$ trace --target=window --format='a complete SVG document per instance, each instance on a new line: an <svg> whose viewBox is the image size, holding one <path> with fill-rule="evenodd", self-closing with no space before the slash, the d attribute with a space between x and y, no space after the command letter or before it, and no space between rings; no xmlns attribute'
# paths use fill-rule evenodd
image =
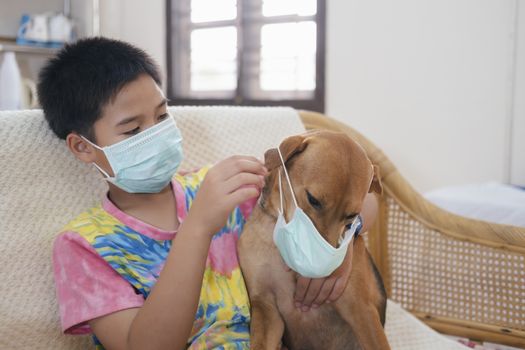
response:
<svg viewBox="0 0 525 350"><path fill-rule="evenodd" d="M168 96L176 104L225 104L248 105L289 105L294 107L320 111L324 111L325 0L168 0L167 40L168 44Z"/></svg>

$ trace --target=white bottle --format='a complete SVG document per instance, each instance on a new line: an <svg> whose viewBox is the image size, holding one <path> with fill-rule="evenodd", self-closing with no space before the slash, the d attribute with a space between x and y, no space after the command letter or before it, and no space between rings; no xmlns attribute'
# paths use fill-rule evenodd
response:
<svg viewBox="0 0 525 350"><path fill-rule="evenodd" d="M0 110L13 110L21 108L21 76L14 52L5 52L3 55L3 59L0 66Z"/></svg>

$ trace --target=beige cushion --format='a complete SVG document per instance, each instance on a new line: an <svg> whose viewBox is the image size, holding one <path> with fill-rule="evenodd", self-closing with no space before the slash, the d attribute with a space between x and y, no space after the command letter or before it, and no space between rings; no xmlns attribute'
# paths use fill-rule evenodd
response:
<svg viewBox="0 0 525 350"><path fill-rule="evenodd" d="M12 112L0 112L0 280L0 349L82 349L91 348L90 337L66 336L61 335L53 280L51 258L52 243L55 236L67 222L87 208L96 204L104 193L106 186L94 169L74 159L62 141L55 137L48 128L40 110ZM248 154L262 158L264 150L277 146L284 137L305 131L295 110L284 108L195 107L171 107L171 112L175 117L184 137L185 160L181 169L190 169L214 162L233 154ZM395 349L455 349L448 340L434 333L431 344L424 341L431 332L427 327L398 306L388 307L387 324L392 320L393 327L387 328L389 339ZM418 347L408 347L416 342Z"/></svg>
<svg viewBox="0 0 525 350"><path fill-rule="evenodd" d="M87 208L97 203L105 191L106 185L93 168L78 161L70 154L63 141L55 137L48 128L41 111L0 112L0 267L0 338L0 349L86 349L91 339L84 337L63 336L60 332L51 261L52 240L66 223ZM182 132L186 159L182 165L183 169L198 167L233 154L248 154L261 157L267 148L274 147L287 135L305 131L295 110L284 108L186 107L170 108Z"/></svg>
<svg viewBox="0 0 525 350"><path fill-rule="evenodd" d="M385 331L392 350L467 350L467 347L457 342L447 338L430 328L395 302L388 300L387 307L387 311L385 327Z"/></svg>

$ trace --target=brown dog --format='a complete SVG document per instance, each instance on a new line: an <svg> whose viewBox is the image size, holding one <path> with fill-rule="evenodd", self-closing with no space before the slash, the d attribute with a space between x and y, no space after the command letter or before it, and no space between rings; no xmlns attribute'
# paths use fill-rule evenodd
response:
<svg viewBox="0 0 525 350"><path fill-rule="evenodd" d="M282 164L275 148L265 152L265 164L269 171L260 199L244 229L238 244L240 264L247 285L251 303L251 349L279 349L282 344L289 349L362 349L367 350L390 349L383 329L386 309L386 295L381 278L368 253L361 236L354 240L351 276L342 296L335 302L304 312L294 306L294 295L297 273L287 269L273 241L273 231L277 218L279 205L278 170ZM377 167L373 166L360 146L344 134L326 131L317 131L287 138L279 146L293 185L293 189L299 206L311 219L326 241L335 246L349 223L361 209L365 195L370 191L383 192L377 173ZM288 185L283 185L285 218L288 223L295 209Z"/></svg>

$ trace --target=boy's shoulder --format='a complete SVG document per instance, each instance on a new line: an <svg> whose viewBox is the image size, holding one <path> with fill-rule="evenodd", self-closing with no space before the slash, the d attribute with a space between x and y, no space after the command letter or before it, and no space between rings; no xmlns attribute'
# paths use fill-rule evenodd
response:
<svg viewBox="0 0 525 350"><path fill-rule="evenodd" d="M59 236L64 233L75 233L82 237L89 242L94 242L97 237L113 234L119 228L125 225L120 220L105 209L103 203L88 209L78 215L70 221L63 227ZM184 191L186 197L193 197L200 186L211 166L206 166L189 171L177 173L172 180L179 183Z"/></svg>
<svg viewBox="0 0 525 350"><path fill-rule="evenodd" d="M60 232L75 232L90 242L94 240L96 236L113 233L116 225L121 224L120 221L109 213L100 204L83 212L69 222Z"/></svg>
<svg viewBox="0 0 525 350"><path fill-rule="evenodd" d="M189 171L182 171L175 174L174 179L178 182L185 188L198 188L204 179L211 167L211 164L203 167L193 169Z"/></svg>
<svg viewBox="0 0 525 350"><path fill-rule="evenodd" d="M204 179L211 167L212 166L204 166L204 167L193 169L189 171L181 171L174 175L173 180L174 185L174 189L176 192L177 200L185 202L186 208L189 208L199 189Z"/></svg>

